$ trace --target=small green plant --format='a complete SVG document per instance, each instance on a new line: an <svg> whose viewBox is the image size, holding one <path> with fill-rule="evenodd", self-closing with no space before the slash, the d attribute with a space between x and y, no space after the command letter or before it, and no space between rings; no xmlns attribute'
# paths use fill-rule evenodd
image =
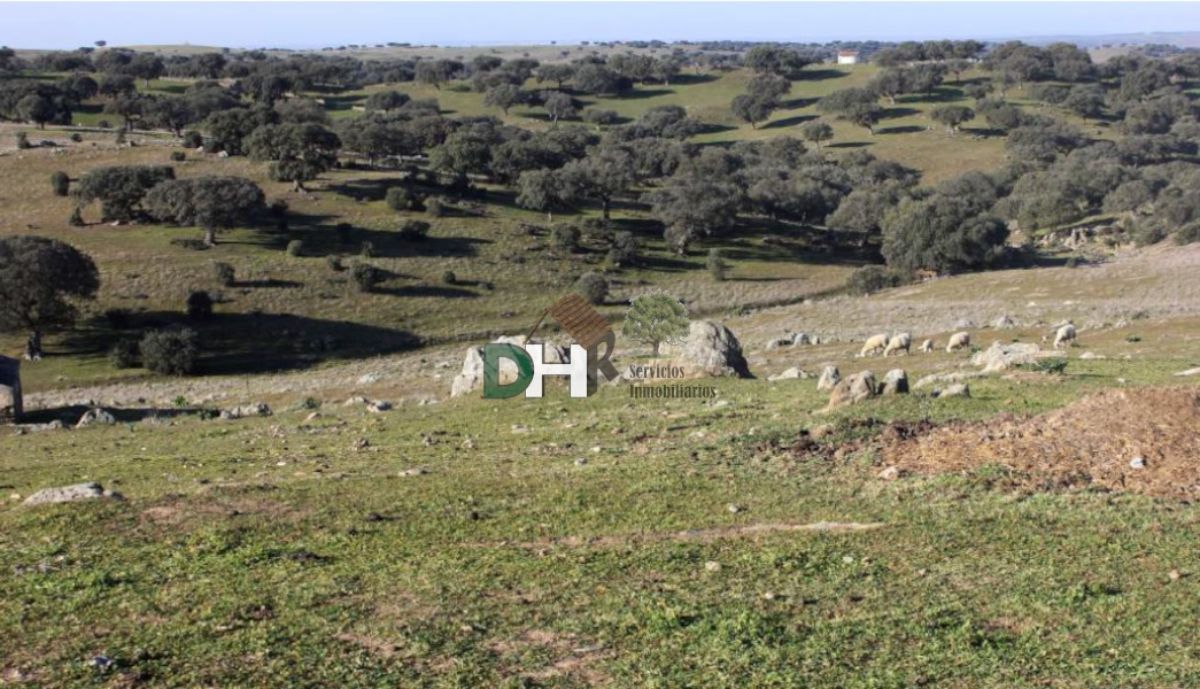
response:
<svg viewBox="0 0 1200 689"><path fill-rule="evenodd" d="M442 275L442 281L444 284L451 285L457 284L458 279L456 275L453 271L447 270Z"/></svg>
<svg viewBox="0 0 1200 689"><path fill-rule="evenodd" d="M182 395L178 395L180 396L175 397L173 401L174 406L178 408L184 408L188 406L188 401L186 397Z"/></svg>
<svg viewBox="0 0 1200 689"><path fill-rule="evenodd" d="M608 296L609 288L609 283L604 277L594 272L589 272L580 276L575 285L575 290L591 303L596 305L603 304Z"/></svg>
<svg viewBox="0 0 1200 689"><path fill-rule="evenodd" d="M724 258L720 249L714 248L709 250L706 261L706 268L713 280L720 282L726 280L728 276L729 267Z"/></svg>
<svg viewBox="0 0 1200 689"><path fill-rule="evenodd" d="M194 130L190 130L185 132L182 139L183 147L194 150L199 148L204 145L203 135L198 131Z"/></svg>
<svg viewBox="0 0 1200 689"><path fill-rule="evenodd" d="M900 275L882 266L872 265L860 268L853 273L847 283L847 288L852 294L861 295L868 295L889 288L901 285L904 281Z"/></svg>
<svg viewBox="0 0 1200 689"><path fill-rule="evenodd" d="M554 226L551 234L551 238L553 246L561 251L572 252L576 250L579 246L580 238L580 230L573 225L565 224Z"/></svg>
<svg viewBox="0 0 1200 689"><path fill-rule="evenodd" d="M234 268L231 264L223 262L214 262L212 265L214 278L219 285L226 287L230 287L234 285L236 281L236 273Z"/></svg>
<svg viewBox="0 0 1200 689"><path fill-rule="evenodd" d="M83 142L83 136L78 132L73 132L69 137L72 142L79 143Z"/></svg>
<svg viewBox="0 0 1200 689"><path fill-rule="evenodd" d="M1040 359L1024 366L1027 370L1039 373L1054 375L1062 375L1065 371L1068 365L1068 359L1061 357Z"/></svg>
<svg viewBox="0 0 1200 689"><path fill-rule="evenodd" d="M64 171L57 171L52 174L50 179L52 188L54 194L61 197L65 197L69 195L70 181L69 176Z"/></svg>
<svg viewBox="0 0 1200 689"><path fill-rule="evenodd" d="M29 149L33 147L29 141L27 133L23 132L16 132L15 139L17 148L21 150Z"/></svg>
<svg viewBox="0 0 1200 689"><path fill-rule="evenodd" d="M385 197L385 201L388 207L396 212L406 211L421 210L423 206L420 195L404 187L392 187L388 189Z"/></svg>
<svg viewBox="0 0 1200 689"><path fill-rule="evenodd" d="M300 404L300 408L307 410L315 410L320 408L321 402L315 398L311 397L306 397Z"/></svg>
<svg viewBox="0 0 1200 689"><path fill-rule="evenodd" d="M170 159L174 162L184 162L187 158L186 154L182 151L173 151L170 155Z"/></svg>
<svg viewBox="0 0 1200 689"><path fill-rule="evenodd" d="M81 227L85 225L82 215L81 207L76 206L73 210L68 220L68 225L75 227Z"/></svg>
<svg viewBox="0 0 1200 689"><path fill-rule="evenodd" d="M196 332L188 328L151 331L142 338L139 347L144 368L154 372L167 375L186 375L195 371L198 355L198 345Z"/></svg>
<svg viewBox="0 0 1200 689"><path fill-rule="evenodd" d="M446 206L445 202L438 198L431 198L425 204L425 209L427 214L431 217L442 217L446 211Z"/></svg>
<svg viewBox="0 0 1200 689"><path fill-rule="evenodd" d="M383 279L383 271L369 264L363 263L355 263L351 270L351 276L359 291L366 293L372 292Z"/></svg>
<svg viewBox="0 0 1200 689"><path fill-rule="evenodd" d="M360 245L359 255L363 258L372 258L376 256L374 245L371 241L363 241Z"/></svg>
<svg viewBox="0 0 1200 689"><path fill-rule="evenodd" d="M304 255L305 251L305 246L303 240L295 239L288 242L286 249L287 255L294 257L300 257Z"/></svg>
<svg viewBox="0 0 1200 689"><path fill-rule="evenodd" d="M1141 337L1137 335L1130 335L1125 338L1126 343L1137 343L1142 341Z"/></svg>
<svg viewBox="0 0 1200 689"><path fill-rule="evenodd" d="M123 339L113 344L108 353L108 359L111 365L117 369L125 369L132 368L137 366L139 350L137 341L133 340Z"/></svg>
<svg viewBox="0 0 1200 689"><path fill-rule="evenodd" d="M332 272L341 272L345 269L341 257L337 255L328 255L326 258L327 265Z"/></svg>

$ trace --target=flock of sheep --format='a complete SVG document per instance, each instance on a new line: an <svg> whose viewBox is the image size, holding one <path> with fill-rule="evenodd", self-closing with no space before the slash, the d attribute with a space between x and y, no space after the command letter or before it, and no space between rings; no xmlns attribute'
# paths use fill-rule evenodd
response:
<svg viewBox="0 0 1200 689"><path fill-rule="evenodd" d="M902 351L909 355L913 340L911 333L901 332L890 336L886 333L875 334L866 340L858 355L859 358L876 355L882 352L883 357ZM1074 325L1069 321L1055 330L1053 345L1056 350L1067 346L1076 340L1077 332ZM949 337L945 352L950 353L971 345L970 333L960 330ZM919 351L923 353L930 353L935 349L932 339L926 339L920 344Z"/></svg>

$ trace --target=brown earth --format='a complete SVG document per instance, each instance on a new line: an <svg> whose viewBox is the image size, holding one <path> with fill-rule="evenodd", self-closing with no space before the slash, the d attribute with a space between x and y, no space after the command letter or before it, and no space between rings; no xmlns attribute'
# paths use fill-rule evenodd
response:
<svg viewBox="0 0 1200 689"><path fill-rule="evenodd" d="M906 472L926 474L962 471L989 465L1011 468L1017 484L1037 489L1099 488L1187 500L1200 498L1200 387L1165 387L1104 391L1082 399L1062 409L1034 417L1020 418L1004 415L984 422L954 424L910 437L883 437L882 458L885 464Z"/></svg>

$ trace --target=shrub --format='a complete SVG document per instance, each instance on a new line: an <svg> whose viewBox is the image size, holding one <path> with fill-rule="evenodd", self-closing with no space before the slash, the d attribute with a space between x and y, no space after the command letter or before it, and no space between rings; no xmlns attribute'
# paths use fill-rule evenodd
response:
<svg viewBox="0 0 1200 689"><path fill-rule="evenodd" d="M295 239L290 241L289 241L286 247L286 251L289 256L297 257L304 256L305 248L303 241L299 239Z"/></svg>
<svg viewBox="0 0 1200 689"><path fill-rule="evenodd" d="M124 369L136 367L138 359L139 348L137 340L124 339L115 343L110 349L108 353L108 358L110 365L117 369Z"/></svg>
<svg viewBox="0 0 1200 689"><path fill-rule="evenodd" d="M204 142L203 135L198 131L194 130L190 130L184 133L182 141L184 147L194 150L203 146Z"/></svg>
<svg viewBox="0 0 1200 689"><path fill-rule="evenodd" d="M210 294L206 291L192 291L186 302L186 310L189 318L195 320L202 320L210 318L213 313L214 301Z"/></svg>
<svg viewBox="0 0 1200 689"><path fill-rule="evenodd" d="M1068 359L1056 357L1040 359L1023 367L1029 370L1035 372L1057 375L1063 374L1068 364Z"/></svg>
<svg viewBox="0 0 1200 689"><path fill-rule="evenodd" d="M187 155L182 151L173 151L170 155L170 159L174 162L182 162L186 161Z"/></svg>
<svg viewBox="0 0 1200 689"><path fill-rule="evenodd" d="M195 369L198 354L197 337L193 330L186 328L181 329L161 330L149 332L142 338L139 347L144 368L157 373L169 375L183 375L192 373Z"/></svg>
<svg viewBox="0 0 1200 689"><path fill-rule="evenodd" d="M73 210L71 215L68 220L68 225L76 227L81 227L85 225L82 215L81 207L76 206Z"/></svg>
<svg viewBox="0 0 1200 689"><path fill-rule="evenodd" d="M111 123L107 120L102 120L97 122L97 127L103 129L111 129Z"/></svg>
<svg viewBox="0 0 1200 689"><path fill-rule="evenodd" d="M28 135L24 132L17 132L15 136L16 144L17 148L23 150L32 148L32 144L28 141Z"/></svg>
<svg viewBox="0 0 1200 689"><path fill-rule="evenodd" d="M447 270L442 275L442 283L449 285L453 285L457 283L457 276L453 271Z"/></svg>
<svg viewBox="0 0 1200 689"><path fill-rule="evenodd" d="M438 198L429 199L425 204L425 211L432 217L441 217L446 213L445 202Z"/></svg>
<svg viewBox="0 0 1200 689"><path fill-rule="evenodd" d="M233 286L236 280L236 273L234 268L231 264L223 262L215 262L212 264L213 274L218 284L227 287Z"/></svg>
<svg viewBox="0 0 1200 689"><path fill-rule="evenodd" d="M621 231L614 233L612 238L611 247L608 254L609 261L615 266L620 266L635 263L638 257L638 244L635 236L630 231Z"/></svg>
<svg viewBox="0 0 1200 689"><path fill-rule="evenodd" d="M364 258L371 258L375 256L375 251L373 243L369 241L363 241L360 246L359 255Z"/></svg>
<svg viewBox="0 0 1200 689"><path fill-rule="evenodd" d="M565 251L574 251L578 248L580 239L580 230L572 225L556 225L551 232L551 239L554 246L558 249Z"/></svg>
<svg viewBox="0 0 1200 689"><path fill-rule="evenodd" d="M360 291L366 293L372 292L383 279L383 272L379 269L369 264L363 263L357 263L352 267L351 274L354 281Z"/></svg>
<svg viewBox="0 0 1200 689"><path fill-rule="evenodd" d="M397 212L413 210L420 210L422 207L420 196L416 193L404 187L392 187L387 190L385 200L389 208Z"/></svg>
<svg viewBox="0 0 1200 689"><path fill-rule="evenodd" d="M728 275L728 265L725 261L721 252L719 249L714 248L709 250L706 262L706 268L713 280L720 282L725 280Z"/></svg>
<svg viewBox="0 0 1200 689"><path fill-rule="evenodd" d="M619 114L612 110L589 108L584 111L583 118L587 123L598 125L608 125L615 124L620 121Z"/></svg>
<svg viewBox="0 0 1200 689"><path fill-rule="evenodd" d="M412 220L406 220L401 226L399 232L399 236L403 239L411 241L420 241L426 238L430 229L430 224L424 221Z"/></svg>
<svg viewBox="0 0 1200 689"><path fill-rule="evenodd" d="M847 288L852 294L861 295L868 295L889 288L898 286L904 283L902 276L896 272L877 265L869 265L856 270L850 277L847 283Z"/></svg>
<svg viewBox="0 0 1200 689"><path fill-rule="evenodd" d="M68 175L64 172L60 171L55 171L51 176L50 180L54 194L61 197L65 197L69 195L70 180Z"/></svg>
<svg viewBox="0 0 1200 689"><path fill-rule="evenodd" d="M1200 242L1200 222L1195 222L1184 226L1177 231L1174 237L1177 244L1186 244Z"/></svg>
<svg viewBox="0 0 1200 689"><path fill-rule="evenodd" d="M334 272L340 272L344 270L344 266L340 257L336 255L328 255L326 258L327 266Z"/></svg>
<svg viewBox="0 0 1200 689"><path fill-rule="evenodd" d="M593 272L589 272L582 275L577 281L575 285L575 290L591 303L599 305L604 303L609 291L609 282L602 276Z"/></svg>
<svg viewBox="0 0 1200 689"><path fill-rule="evenodd" d="M79 132L75 132L70 135L70 141L77 143L81 143L83 140L83 136Z"/></svg>

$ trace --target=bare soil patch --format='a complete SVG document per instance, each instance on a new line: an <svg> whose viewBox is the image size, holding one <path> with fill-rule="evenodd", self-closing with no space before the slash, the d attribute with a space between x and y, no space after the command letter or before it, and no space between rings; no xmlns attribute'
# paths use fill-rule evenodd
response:
<svg viewBox="0 0 1200 689"><path fill-rule="evenodd" d="M904 472L925 474L964 471L994 464L1011 469L1017 484L1037 489L1066 489L1099 488L1187 500L1200 498L1200 387L1165 387L1130 390L1107 390L1082 399L1062 409L1026 419L1005 415L984 422L953 424L913 436L897 435L881 438L883 462Z"/></svg>

